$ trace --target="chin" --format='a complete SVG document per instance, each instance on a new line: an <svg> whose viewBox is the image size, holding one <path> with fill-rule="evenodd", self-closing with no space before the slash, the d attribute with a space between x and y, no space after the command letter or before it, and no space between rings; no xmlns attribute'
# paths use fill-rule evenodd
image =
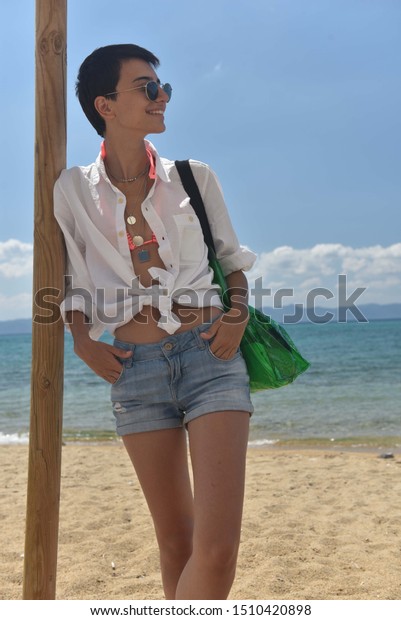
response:
<svg viewBox="0 0 401 620"><path fill-rule="evenodd" d="M150 132L152 134L158 134L162 133L166 131L166 127L167 126L163 125L164 126L158 129L155 129Z"/></svg>

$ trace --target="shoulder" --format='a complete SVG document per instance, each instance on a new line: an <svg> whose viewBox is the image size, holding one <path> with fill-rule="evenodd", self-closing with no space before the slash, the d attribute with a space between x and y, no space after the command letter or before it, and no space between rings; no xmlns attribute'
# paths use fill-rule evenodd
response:
<svg viewBox="0 0 401 620"><path fill-rule="evenodd" d="M156 159L156 170L162 179L174 182L180 182L180 177L175 165L175 161L160 155L154 145L150 141L146 140L145 142L148 149L152 152ZM208 182L209 178L216 178L216 176L209 165L207 163L194 159L189 159L192 171L198 184L202 187Z"/></svg>
<svg viewBox="0 0 401 620"><path fill-rule="evenodd" d="M89 188L94 182L95 177L99 174L94 163L88 166L75 166L67 169L63 169L55 183L53 192L54 212L58 219L63 218L63 219L70 218L79 211L82 204L82 190Z"/></svg>
<svg viewBox="0 0 401 620"><path fill-rule="evenodd" d="M62 188L66 190L72 189L78 187L82 182L95 183L99 180L99 170L96 162L95 162L85 166L75 166L62 170L59 177L56 182L56 187Z"/></svg>
<svg viewBox="0 0 401 620"><path fill-rule="evenodd" d="M71 168L62 170L56 182L56 185L64 187L73 182L77 179L82 176L81 166L76 166Z"/></svg>
<svg viewBox="0 0 401 620"><path fill-rule="evenodd" d="M207 163L197 160L189 159L192 171L197 182L200 187L203 187L208 181L210 177L215 177L215 175L211 168ZM166 173L170 181L176 182L180 182L180 178L177 170L175 165L175 161L164 158L160 158L161 162Z"/></svg>

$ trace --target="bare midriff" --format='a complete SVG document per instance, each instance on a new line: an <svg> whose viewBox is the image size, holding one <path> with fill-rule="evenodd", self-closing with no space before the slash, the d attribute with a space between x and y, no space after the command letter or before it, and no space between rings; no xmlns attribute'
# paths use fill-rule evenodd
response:
<svg viewBox="0 0 401 620"><path fill-rule="evenodd" d="M155 343L167 337L168 333L157 325L160 317L160 311L152 306L144 306L141 312L136 315L132 320L116 329L114 336L121 341L137 344ZM173 303L172 309L175 315L180 319L181 325L175 334L178 334L191 329L203 323L209 322L221 314L222 310L220 308L209 306L202 308L191 308Z"/></svg>

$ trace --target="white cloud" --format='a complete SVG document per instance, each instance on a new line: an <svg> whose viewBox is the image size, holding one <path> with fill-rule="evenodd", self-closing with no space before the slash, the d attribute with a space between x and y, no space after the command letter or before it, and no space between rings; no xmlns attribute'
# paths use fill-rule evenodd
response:
<svg viewBox="0 0 401 620"><path fill-rule="evenodd" d="M309 291L320 287L330 289L336 296L338 292L338 276L344 273L347 277L347 294L358 288L366 289L359 299L359 303L401 303L401 242L388 247L376 246L357 248L335 244L319 244L311 248L297 249L287 246L278 247L272 251L260 254L253 269L247 274L251 287L257 278L262 277L263 287L272 289L272 296L277 289L290 288L294 290L293 299L287 298L288 303L304 303ZM265 297L263 305L270 305L273 298Z"/></svg>
<svg viewBox="0 0 401 620"><path fill-rule="evenodd" d="M27 292L14 295L5 295L0 292L0 320L10 320L24 318L28 318L32 316L32 294Z"/></svg>
<svg viewBox="0 0 401 620"><path fill-rule="evenodd" d="M204 79L208 79L222 75L221 74L223 65L221 60L214 65L214 66L211 71L207 72L204 76Z"/></svg>
<svg viewBox="0 0 401 620"><path fill-rule="evenodd" d="M33 245L29 243L25 243L15 239L8 239L10 240L0 242L0 320L7 320L21 318L30 317L32 312L32 277L33 255Z"/></svg>
<svg viewBox="0 0 401 620"><path fill-rule="evenodd" d="M32 273L33 253L33 244L25 243L15 239L10 239L4 242L0 242L0 274L6 278L17 278L28 275Z"/></svg>

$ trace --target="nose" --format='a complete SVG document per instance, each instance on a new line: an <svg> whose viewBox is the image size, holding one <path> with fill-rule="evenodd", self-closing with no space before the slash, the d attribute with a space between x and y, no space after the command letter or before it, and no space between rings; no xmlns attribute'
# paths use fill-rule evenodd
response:
<svg viewBox="0 0 401 620"><path fill-rule="evenodd" d="M164 101L162 102L168 103L170 99L170 96L166 93L161 84L159 84L157 100L160 101Z"/></svg>

